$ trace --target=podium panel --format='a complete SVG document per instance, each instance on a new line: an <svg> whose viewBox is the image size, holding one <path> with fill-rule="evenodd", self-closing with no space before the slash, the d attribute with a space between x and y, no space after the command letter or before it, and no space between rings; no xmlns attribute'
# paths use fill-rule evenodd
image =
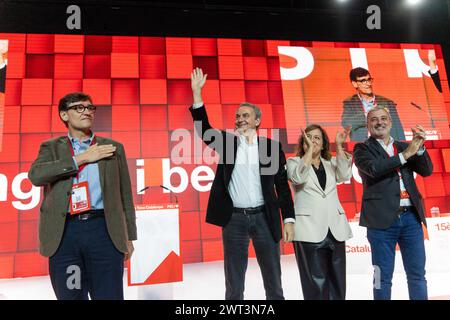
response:
<svg viewBox="0 0 450 320"><path fill-rule="evenodd" d="M180 250L179 204L168 204L136 205L136 219L138 240L133 242L135 250L130 260L130 264L128 270L128 286L158 284L176 282L183 280L182 265L182 260Z"/></svg>

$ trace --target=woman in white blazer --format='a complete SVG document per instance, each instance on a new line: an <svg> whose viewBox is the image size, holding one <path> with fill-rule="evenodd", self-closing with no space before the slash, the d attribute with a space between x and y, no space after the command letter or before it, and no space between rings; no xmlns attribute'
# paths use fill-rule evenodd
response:
<svg viewBox="0 0 450 320"><path fill-rule="evenodd" d="M318 125L312 124L302 131L297 148L297 156L287 159L287 173L294 189L294 199L296 219L295 228L294 249L300 275L304 300L344 300L346 289L346 270L345 241L352 237L352 232L343 208L340 203L337 191L337 183L349 180L352 174L352 156L344 151L343 145L349 134L350 128L346 128L343 132L338 132L336 136L336 157L331 157L329 140L325 130Z"/></svg>

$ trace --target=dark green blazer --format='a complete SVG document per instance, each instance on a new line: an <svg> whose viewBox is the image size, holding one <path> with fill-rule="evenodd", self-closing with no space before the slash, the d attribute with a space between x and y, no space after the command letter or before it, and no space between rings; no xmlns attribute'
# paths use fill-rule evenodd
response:
<svg viewBox="0 0 450 320"><path fill-rule="evenodd" d="M72 187L72 181L77 172L68 142L67 135L42 142L37 159L33 163L27 175L34 186L44 186L44 197L41 205L39 219L39 232L40 252L43 256L50 257L56 252L62 239ZM137 240L136 222L130 178L123 145L113 140L96 136L98 145L111 144L117 147L113 156L98 161L99 172L105 215L108 232L116 248L123 253L127 252L127 240Z"/></svg>

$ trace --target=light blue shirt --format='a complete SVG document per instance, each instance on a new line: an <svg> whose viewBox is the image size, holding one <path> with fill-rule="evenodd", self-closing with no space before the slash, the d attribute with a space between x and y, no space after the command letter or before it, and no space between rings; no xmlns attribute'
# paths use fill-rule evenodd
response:
<svg viewBox="0 0 450 320"><path fill-rule="evenodd" d="M375 107L375 94L373 97L370 101L367 101L364 99L358 94L358 96L361 101L366 115L367 115L369 111Z"/></svg>
<svg viewBox="0 0 450 320"><path fill-rule="evenodd" d="M87 181L89 186L89 193L91 205L91 209L104 209L99 173L98 163L88 163L84 168L78 175L79 179L78 181L76 175L73 179L74 184L81 182ZM74 151L74 155L73 159L76 166L78 170L78 166L74 157L86 151L89 147L94 137L94 132L91 136L88 140L81 141L75 138L73 138L68 134L70 140Z"/></svg>

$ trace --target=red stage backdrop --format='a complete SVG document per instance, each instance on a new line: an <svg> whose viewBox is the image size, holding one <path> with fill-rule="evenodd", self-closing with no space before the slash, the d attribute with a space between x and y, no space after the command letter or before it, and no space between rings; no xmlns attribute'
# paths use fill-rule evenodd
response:
<svg viewBox="0 0 450 320"><path fill-rule="evenodd" d="M353 66L366 65L375 79L374 92L395 101L407 138L411 126L416 123L423 124L435 140L426 143L434 164L434 174L427 178L416 177L419 187L424 197L427 214L439 207L441 215L450 212L450 139L448 117L450 113L450 95L440 45L317 42L199 38L141 37L27 34L0 34L0 40L8 40L6 94L0 96L0 278L22 277L48 274L47 260L38 254L38 215L42 196L40 188L33 187L27 178L27 172L38 151L41 141L67 133L59 118L56 106L60 98L68 92L83 91L91 95L98 108L95 124L96 133L122 142L126 149L136 204L147 203L164 203L175 201L175 194L181 206L181 251L185 263L220 260L222 256L221 229L205 223L205 212L215 165L209 162L212 158L197 158L198 145L204 152L204 146L197 141L191 144L191 151L182 155L192 163L176 163L170 152L180 142L171 135L178 129L186 129L185 133L193 136L193 123L187 107L191 104L190 75L193 67L202 67L209 77L203 94L212 125L220 129L234 128L234 113L240 102L247 101L260 105L263 113L261 129L280 129L280 139L291 157L299 128L313 122L323 124L327 129L332 140L340 123L344 99L355 93L347 76ZM349 219L356 219L360 206L362 189L356 169L353 178L339 187L339 195ZM427 51L434 48L444 93L440 94L426 74ZM176 194L167 193L160 187L161 183L172 188ZM282 244L283 253L292 253L292 246ZM137 192L145 186L151 187L143 193Z"/></svg>

